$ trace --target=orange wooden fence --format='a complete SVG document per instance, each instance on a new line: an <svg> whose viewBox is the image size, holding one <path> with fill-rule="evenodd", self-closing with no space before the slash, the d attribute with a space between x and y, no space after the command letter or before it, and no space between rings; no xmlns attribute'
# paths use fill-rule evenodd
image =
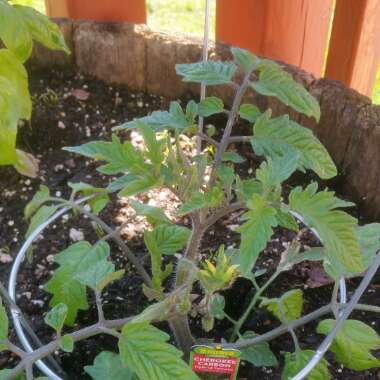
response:
<svg viewBox="0 0 380 380"><path fill-rule="evenodd" d="M249 49L258 54L296 65L319 77L325 74L327 78L339 80L362 93L371 96L380 59L380 0L335 0L335 10L333 0L216 0L216 40ZM131 22L140 23L146 21L145 0L46 0L48 14L54 16L68 16L74 18L86 18L109 21L125 20Z"/></svg>

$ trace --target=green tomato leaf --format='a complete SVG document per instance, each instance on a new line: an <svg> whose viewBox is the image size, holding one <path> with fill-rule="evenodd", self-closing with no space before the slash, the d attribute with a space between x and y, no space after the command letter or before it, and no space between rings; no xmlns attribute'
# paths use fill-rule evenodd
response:
<svg viewBox="0 0 380 380"><path fill-rule="evenodd" d="M186 115L178 102L172 101L170 105L169 111L154 111L151 115L140 118L123 124L112 129L115 131L119 130L128 129L126 130L137 128L142 124L146 124L156 132L165 130L166 129L172 129L182 131L192 126L194 123L195 113L193 115L194 109L187 111Z"/></svg>
<svg viewBox="0 0 380 380"><path fill-rule="evenodd" d="M270 61L262 61L263 63L259 65L259 81L251 83L252 88L261 95L276 97L286 105L301 113L314 118L318 123L320 118L320 108L317 101L303 86L296 82L294 80L292 76L281 68L278 64Z"/></svg>
<svg viewBox="0 0 380 380"><path fill-rule="evenodd" d="M242 104L240 107L239 112L239 116L243 119L247 120L251 123L255 123L258 118L261 114L261 113L258 107L252 104Z"/></svg>
<svg viewBox="0 0 380 380"><path fill-rule="evenodd" d="M293 353L285 352L285 363L282 375L283 380L290 380L302 370L307 364L315 354L315 351L309 350L303 350ZM307 377L308 380L327 380L332 379L328 369L328 363L325 359L321 359L320 361L309 374Z"/></svg>
<svg viewBox="0 0 380 380"><path fill-rule="evenodd" d="M192 195L189 200L184 203L180 208L177 213L178 216L183 216L195 210L203 208L214 208L219 206L223 202L224 198L224 194L220 187L216 186L210 190L206 193L197 192Z"/></svg>
<svg viewBox="0 0 380 380"><path fill-rule="evenodd" d="M357 227L356 230L358 237L360 248L362 254L364 267L367 268L371 265L376 255L376 253L380 248L380 223L373 223L362 226Z"/></svg>
<svg viewBox="0 0 380 380"><path fill-rule="evenodd" d="M225 305L225 299L222 295L218 294L212 295L212 299L209 306L209 311L210 315L217 319L222 320L224 319L225 315L224 311Z"/></svg>
<svg viewBox="0 0 380 380"><path fill-rule="evenodd" d="M74 343L73 338L69 335L65 335L60 339L59 344L60 348L65 352L71 353L74 349Z"/></svg>
<svg viewBox="0 0 380 380"><path fill-rule="evenodd" d="M276 209L276 218L279 226L280 226L287 229L298 232L299 230L299 226L295 218L287 210L278 208L280 209Z"/></svg>
<svg viewBox="0 0 380 380"><path fill-rule="evenodd" d="M266 162L265 160L256 171L256 178L262 183L264 191L269 190L276 187L280 185L292 175L296 171L298 162L299 156L298 152L293 151L289 151L286 155L282 156L283 157L278 156L274 158L268 157Z"/></svg>
<svg viewBox="0 0 380 380"><path fill-rule="evenodd" d="M273 233L273 227L277 226L276 214L276 210L268 204L264 198L257 194L253 194L251 200L249 200L247 204L249 209L242 217L245 223L236 230L241 233L241 237L239 269L243 275L250 273L257 259L260 252L265 249L266 246Z"/></svg>
<svg viewBox="0 0 380 380"><path fill-rule="evenodd" d="M254 70L257 66L260 61L258 57L249 51L244 49L234 47L230 49L233 55L234 59L234 60L238 65L242 66L244 70L248 73Z"/></svg>
<svg viewBox="0 0 380 380"><path fill-rule="evenodd" d="M285 322L284 318L288 321L292 321L297 319L301 317L303 306L303 293L301 289L296 289L285 292L280 298L264 299L261 305L266 307L271 313L277 317L280 321Z"/></svg>
<svg viewBox="0 0 380 380"><path fill-rule="evenodd" d="M371 350L377 350L380 344L380 338L376 332L376 331L361 321L355 320L346 320L338 332L330 348L331 351L335 354L336 360L348 368L357 371L363 371L372 368L380 367L380 361L371 354ZM335 325L335 320L327 319L320 322L317 328L317 332L321 334L328 335Z"/></svg>
<svg viewBox="0 0 380 380"><path fill-rule="evenodd" d="M49 206L43 205L45 206L40 207L36 213L32 216L28 229L25 236L26 238L30 236L39 226L45 222L59 209L58 205L53 206Z"/></svg>
<svg viewBox="0 0 380 380"><path fill-rule="evenodd" d="M207 117L216 114L223 112L224 108L224 104L222 100L216 97L207 97L199 103L198 108L198 114L203 117Z"/></svg>
<svg viewBox="0 0 380 380"><path fill-rule="evenodd" d="M9 323L7 313L5 307L3 306L1 298L0 299L0 341L3 340L7 340L8 338ZM0 352L6 349L7 347L3 345L0 344Z"/></svg>
<svg viewBox="0 0 380 380"><path fill-rule="evenodd" d="M222 154L222 161L225 162L231 162L237 164L239 164L245 162L245 158L244 158L237 153L232 151L227 151Z"/></svg>
<svg viewBox="0 0 380 380"><path fill-rule="evenodd" d="M291 209L303 216L306 226L317 229L325 248L326 258L334 270L336 276L351 273L359 273L365 270L362 256L360 252L359 242L355 230L357 224L357 220L348 214L336 208L352 206L352 204L341 200L335 197L333 192L326 191L318 192L316 184L311 184L304 190L299 187L293 189L289 196L289 204Z"/></svg>
<svg viewBox="0 0 380 380"><path fill-rule="evenodd" d="M12 370L10 369L3 369L5 370L0 370L0 380L9 380L9 374L10 374ZM18 380L25 380L25 378L24 374L19 374L13 379Z"/></svg>
<svg viewBox="0 0 380 380"><path fill-rule="evenodd" d="M133 207L137 214L138 215L142 215L146 217L150 223L154 225L167 224L172 224L172 222L166 215L162 209L146 204L144 204L134 200L129 200L129 204Z"/></svg>
<svg viewBox="0 0 380 380"><path fill-rule="evenodd" d="M292 121L290 121L287 115L272 119L270 110L259 117L254 126L254 136L251 142L253 148L256 154L271 157L284 156L285 152L295 151L300 154L298 165L299 170L312 169L321 179L328 179L336 176L337 170L328 152L320 142L313 134L311 130L307 129Z"/></svg>
<svg viewBox="0 0 380 380"><path fill-rule="evenodd" d="M60 303L56 305L55 305L46 315L44 320L46 324L53 328L56 332L60 333L64 325L68 312L68 308L66 304Z"/></svg>
<svg viewBox="0 0 380 380"><path fill-rule="evenodd" d="M35 193L35 194L32 199L26 206L24 210L24 215L25 219L29 219L40 207L45 201L47 201L50 196L50 192L48 187L41 185L39 191Z"/></svg>
<svg viewBox="0 0 380 380"><path fill-rule="evenodd" d="M248 347L241 350L241 359L250 363L256 367L270 367L277 366L278 362L276 357L271 350L268 342L263 342ZM243 334L243 340L239 341L243 341L246 339L251 339L256 337L257 335L252 332L248 331Z"/></svg>
<svg viewBox="0 0 380 380"><path fill-rule="evenodd" d="M96 357L93 365L84 367L85 372L91 376L95 380L137 380L137 379L133 372L129 368L124 368L121 362L120 355L111 352L103 351Z"/></svg>
<svg viewBox="0 0 380 380"><path fill-rule="evenodd" d="M196 375L186 363L181 359L182 353L173 346L167 343L169 336L165 333L154 327L146 323L130 323L125 325L122 331L122 336L119 340L119 348L122 364L127 368L134 371L140 379L172 380L170 379L195 380L199 378Z"/></svg>
<svg viewBox="0 0 380 380"><path fill-rule="evenodd" d="M172 255L178 252L186 245L191 233L191 232L188 228L175 225L159 225L151 231L146 230L144 234L144 240L147 247L152 254L156 252L160 254Z"/></svg>
<svg viewBox="0 0 380 380"><path fill-rule="evenodd" d="M118 194L119 197L127 197L135 195L141 193L143 193L157 186L161 183L159 178L150 174L148 175L141 175L129 174L120 177L116 180L110 183L107 189L111 192L121 190Z"/></svg>
<svg viewBox="0 0 380 380"><path fill-rule="evenodd" d="M112 174L123 173L127 171L133 174L141 175L145 173L150 175L152 169L150 165L146 164L143 154L134 147L131 142L127 141L121 143L120 139L114 134L111 142L101 141L90 142L76 147L65 147L64 150L74 153L80 154L86 157L108 162L107 164L97 168L102 173L111 175Z"/></svg>
<svg viewBox="0 0 380 380"><path fill-rule="evenodd" d="M202 83L206 85L214 85L225 84L230 83L235 73L236 69L236 65L232 63L217 61L209 61L205 62L201 62L186 64L176 64L176 70L177 74L183 77L183 81L187 82L191 82Z"/></svg>

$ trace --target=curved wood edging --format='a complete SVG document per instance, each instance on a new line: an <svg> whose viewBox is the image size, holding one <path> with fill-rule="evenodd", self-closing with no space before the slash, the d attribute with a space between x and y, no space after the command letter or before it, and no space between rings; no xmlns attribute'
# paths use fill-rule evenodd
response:
<svg viewBox="0 0 380 380"><path fill-rule="evenodd" d="M40 46L35 46L31 63L38 66L67 65L74 64L85 74L91 75L110 83L125 84L133 90L148 92L175 99L189 93L198 96L200 91L197 85L182 82L175 72L175 64L198 61L202 53L202 40L182 35L153 31L144 25L136 25L125 23L102 23L91 21L75 21L64 19L56 19L73 54L67 57L63 53L50 51ZM295 120L312 129L325 145L335 161L342 175L343 190L362 206L365 213L372 218L380 218L380 106L372 105L370 99L337 82L325 79L317 79L311 75L291 65L285 65L288 71L319 100L321 107L321 119L319 124L289 109L275 99L254 95L248 96L246 100L257 104L261 109L272 108L275 115L287 112ZM231 59L228 46L221 44L211 46L210 59ZM232 90L220 86L208 91L223 98L226 104L230 104L233 96Z"/></svg>

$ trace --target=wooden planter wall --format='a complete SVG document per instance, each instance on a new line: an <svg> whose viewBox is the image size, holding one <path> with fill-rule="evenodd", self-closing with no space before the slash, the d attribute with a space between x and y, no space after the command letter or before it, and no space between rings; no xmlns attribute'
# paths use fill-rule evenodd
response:
<svg viewBox="0 0 380 380"><path fill-rule="evenodd" d="M174 67L176 63L186 63L200 60L202 53L202 41L175 34L166 34L150 30L144 25L134 25L126 23L100 23L93 21L81 21L57 20L73 53L70 57L58 52L52 52L40 46L36 46L30 64L46 67L57 65L75 65L82 72L110 83L124 84L132 90L152 93L175 99L190 93L196 100L199 96L199 86L183 82L176 74ZM285 65L286 69L319 100L321 107L321 119L319 124L289 109L275 99L250 94L245 101L256 103L262 110L271 107L275 115L289 113L290 117L313 130L330 152L341 172L339 179L345 193L361 205L369 217L380 218L380 106L372 105L370 99L347 87L338 82L326 79L318 79L294 66ZM210 49L211 59L231 59L228 45L217 44ZM230 87L217 86L207 91L223 98L226 104L230 104L233 97L233 91Z"/></svg>

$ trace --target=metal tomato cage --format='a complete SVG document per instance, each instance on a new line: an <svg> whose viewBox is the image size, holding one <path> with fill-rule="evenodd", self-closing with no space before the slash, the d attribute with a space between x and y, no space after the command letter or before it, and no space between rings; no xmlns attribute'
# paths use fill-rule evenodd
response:
<svg viewBox="0 0 380 380"><path fill-rule="evenodd" d="M380 254L377 254L374 262L367 272L350 301L347 305L340 313L335 326L328 336L325 338L317 350L315 355L309 362L292 380L302 380L309 374L322 358L330 346L336 334L343 323L349 316L373 277L380 265ZM29 248L37 237L52 223L69 211L73 207L64 207L58 211L45 222L35 229L25 242L21 248L17 255L11 271L8 288L9 294L12 300L16 302L16 296L17 276ZM11 314L17 335L25 350L29 353L35 351L29 339L22 326L20 319L20 315L17 311L12 309ZM40 360L35 363L41 371L52 380L64 380L59 376L43 361ZM339 296L341 304L346 304L347 300L346 284L343 277L339 284L340 294ZM87 201L90 197L85 197L75 202L79 205ZM301 222L304 222L303 218L295 212L291 213ZM321 240L317 232L313 229L310 229L318 239Z"/></svg>

